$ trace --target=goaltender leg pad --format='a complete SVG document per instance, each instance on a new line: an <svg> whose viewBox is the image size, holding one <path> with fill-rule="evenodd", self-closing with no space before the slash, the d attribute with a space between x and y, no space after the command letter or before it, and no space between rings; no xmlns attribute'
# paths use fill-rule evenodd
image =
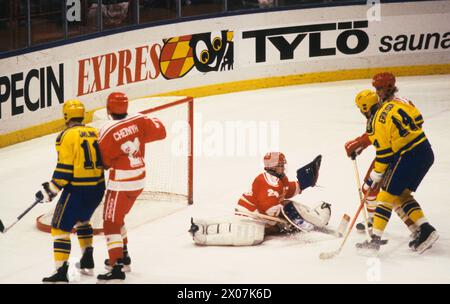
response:
<svg viewBox="0 0 450 304"><path fill-rule="evenodd" d="M282 212L283 215L288 221L290 223L295 227L301 231L303 231L307 232L313 230L314 226L303 218L298 211L293 205L291 201L289 203L285 204L281 212Z"/></svg>
<svg viewBox="0 0 450 304"><path fill-rule="evenodd" d="M313 209L312 209L307 206L297 202L293 201L287 201L282 211L283 214L289 222L301 230L306 230L301 228L303 224L302 221L305 221L319 228L322 228L326 226L331 216L331 205L327 203L323 202L321 203Z"/></svg>
<svg viewBox="0 0 450 304"><path fill-rule="evenodd" d="M314 186L315 186L318 178L321 162L322 156L318 155L313 161L308 164L297 170L297 179L299 183L300 189L303 190L309 187Z"/></svg>
<svg viewBox="0 0 450 304"><path fill-rule="evenodd" d="M260 244L264 239L264 233L265 225L250 219L245 219L227 218L229 219L217 220L213 220L191 219L191 227L189 231L192 233L194 242L199 245L231 246L250 246Z"/></svg>

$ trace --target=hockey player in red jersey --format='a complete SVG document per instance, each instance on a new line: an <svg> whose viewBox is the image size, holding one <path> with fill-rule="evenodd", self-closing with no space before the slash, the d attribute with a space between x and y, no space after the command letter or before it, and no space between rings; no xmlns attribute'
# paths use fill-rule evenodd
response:
<svg viewBox="0 0 450 304"><path fill-rule="evenodd" d="M116 92L109 95L107 101L107 112L111 121L100 130L99 146L105 170L109 169L109 179L107 185L103 217L104 233L106 237L109 259L105 263L110 272L98 276L98 281L125 280L125 271L129 271L130 259L127 249L128 240L124 223L124 219L132 207L136 199L142 192L145 185L146 172L145 167L145 144L150 142L164 139L166 135L165 126L156 118L149 118L142 114L128 115L128 97L122 93Z"/></svg>
<svg viewBox="0 0 450 304"><path fill-rule="evenodd" d="M280 216L282 210L287 199L291 198L300 193L306 188L310 186L314 186L317 180L318 174L318 168L314 177L308 181L304 180L302 186L299 181L290 181L285 174L286 159L283 153L279 152L269 152L264 157L264 172L258 175L253 182L251 191L244 193L238 201L237 211L252 212L258 212L267 215L276 217ZM311 224L305 221L301 224L306 231L312 229Z"/></svg>
<svg viewBox="0 0 450 304"><path fill-rule="evenodd" d="M309 187L316 186L322 156L317 156L313 161L297 170L297 181L290 181L285 174L286 157L280 152L269 152L264 157L264 172L260 174L254 179L251 190L241 196L235 209L236 218L214 219L210 220L192 219L190 231L196 244L203 245L226 245L241 246L256 245L264 241L264 235L288 231L312 231L314 227L321 228L327 225L331 214L330 204L322 203L314 209L288 199L293 197Z"/></svg>

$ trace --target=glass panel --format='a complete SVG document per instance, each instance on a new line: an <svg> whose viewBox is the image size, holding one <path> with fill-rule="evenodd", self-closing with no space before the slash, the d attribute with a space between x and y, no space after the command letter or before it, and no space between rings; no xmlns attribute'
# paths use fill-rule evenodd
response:
<svg viewBox="0 0 450 304"><path fill-rule="evenodd" d="M76 1L67 5L67 13L66 17L68 21L68 37L73 37L77 36L96 32L99 30L97 26L97 4L98 0L80 0L80 7L77 8Z"/></svg>
<svg viewBox="0 0 450 304"><path fill-rule="evenodd" d="M275 0L229 0L228 3L228 9L231 11L250 9L266 8L275 7Z"/></svg>
<svg viewBox="0 0 450 304"><path fill-rule="evenodd" d="M6 51L26 47L27 45L27 17L26 0L18 1L13 1L1 0L0 3L0 51Z"/></svg>
<svg viewBox="0 0 450 304"><path fill-rule="evenodd" d="M31 11L31 45L58 40L64 38L63 21L64 23L63 14L63 3L59 0L34 0L30 1Z"/></svg>
<svg viewBox="0 0 450 304"><path fill-rule="evenodd" d="M188 16L193 16L207 14L212 14L216 13L223 12L224 8L224 0L181 0L182 5L181 10L181 14L183 17Z"/></svg>
<svg viewBox="0 0 450 304"><path fill-rule="evenodd" d="M176 18L176 0L139 0L140 10L140 18L139 16L140 23L146 23L159 20L172 19Z"/></svg>
<svg viewBox="0 0 450 304"><path fill-rule="evenodd" d="M331 3L346 2L351 2L351 0L278 0L278 5L281 6L289 6L305 4L311 4L328 3L331 5L333 4Z"/></svg>
<svg viewBox="0 0 450 304"><path fill-rule="evenodd" d="M103 30L122 27L133 24L133 8L134 0L102 0L102 6ZM92 8L96 8L97 6L94 2Z"/></svg>

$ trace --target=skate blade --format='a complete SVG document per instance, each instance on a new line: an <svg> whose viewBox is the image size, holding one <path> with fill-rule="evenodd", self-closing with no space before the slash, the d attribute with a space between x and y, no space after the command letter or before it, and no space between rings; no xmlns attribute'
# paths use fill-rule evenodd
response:
<svg viewBox="0 0 450 304"><path fill-rule="evenodd" d="M126 273L131 272L131 268L130 265L124 265L122 268L122 272ZM107 265L105 265L105 269L108 271L111 271L112 269L112 267Z"/></svg>
<svg viewBox="0 0 450 304"><path fill-rule="evenodd" d="M91 269L87 268L81 268L80 262L76 262L75 264L76 270L77 268L79 272L84 275L89 276L93 276L94 274L94 268Z"/></svg>
<svg viewBox="0 0 450 304"><path fill-rule="evenodd" d="M94 269L79 269L79 272L83 275L90 276L94 276Z"/></svg>
<svg viewBox="0 0 450 304"><path fill-rule="evenodd" d="M59 284L69 284L69 282L66 282L60 281L58 282L41 282L44 284L54 284L52 285Z"/></svg>
<svg viewBox="0 0 450 304"><path fill-rule="evenodd" d="M421 254L432 247L433 244L438 240L439 236L436 231L433 231L430 235L427 240L418 247L417 246L416 251L420 254Z"/></svg>
<svg viewBox="0 0 450 304"><path fill-rule="evenodd" d="M111 280L97 280L97 284L121 284L125 283L125 280L117 279L113 279Z"/></svg>

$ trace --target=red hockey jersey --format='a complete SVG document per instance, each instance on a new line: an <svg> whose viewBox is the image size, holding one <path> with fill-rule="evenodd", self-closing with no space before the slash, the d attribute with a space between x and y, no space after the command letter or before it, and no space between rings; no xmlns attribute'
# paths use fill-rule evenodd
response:
<svg viewBox="0 0 450 304"><path fill-rule="evenodd" d="M284 178L280 179L266 172L257 176L253 182L251 191L243 194L239 200L238 205L247 209L248 211L253 212L256 210L261 213L272 216L278 216L282 207L281 203L286 199L293 197L301 192L299 185L297 181L290 182L286 176Z"/></svg>
<svg viewBox="0 0 450 304"><path fill-rule="evenodd" d="M99 141L98 141L104 167L109 170L109 177L107 189L115 191L133 191L143 189L145 185L145 143L163 139L166 137L166 131L164 125L156 118L149 118L142 114L130 115L121 120L110 121L100 130Z"/></svg>

